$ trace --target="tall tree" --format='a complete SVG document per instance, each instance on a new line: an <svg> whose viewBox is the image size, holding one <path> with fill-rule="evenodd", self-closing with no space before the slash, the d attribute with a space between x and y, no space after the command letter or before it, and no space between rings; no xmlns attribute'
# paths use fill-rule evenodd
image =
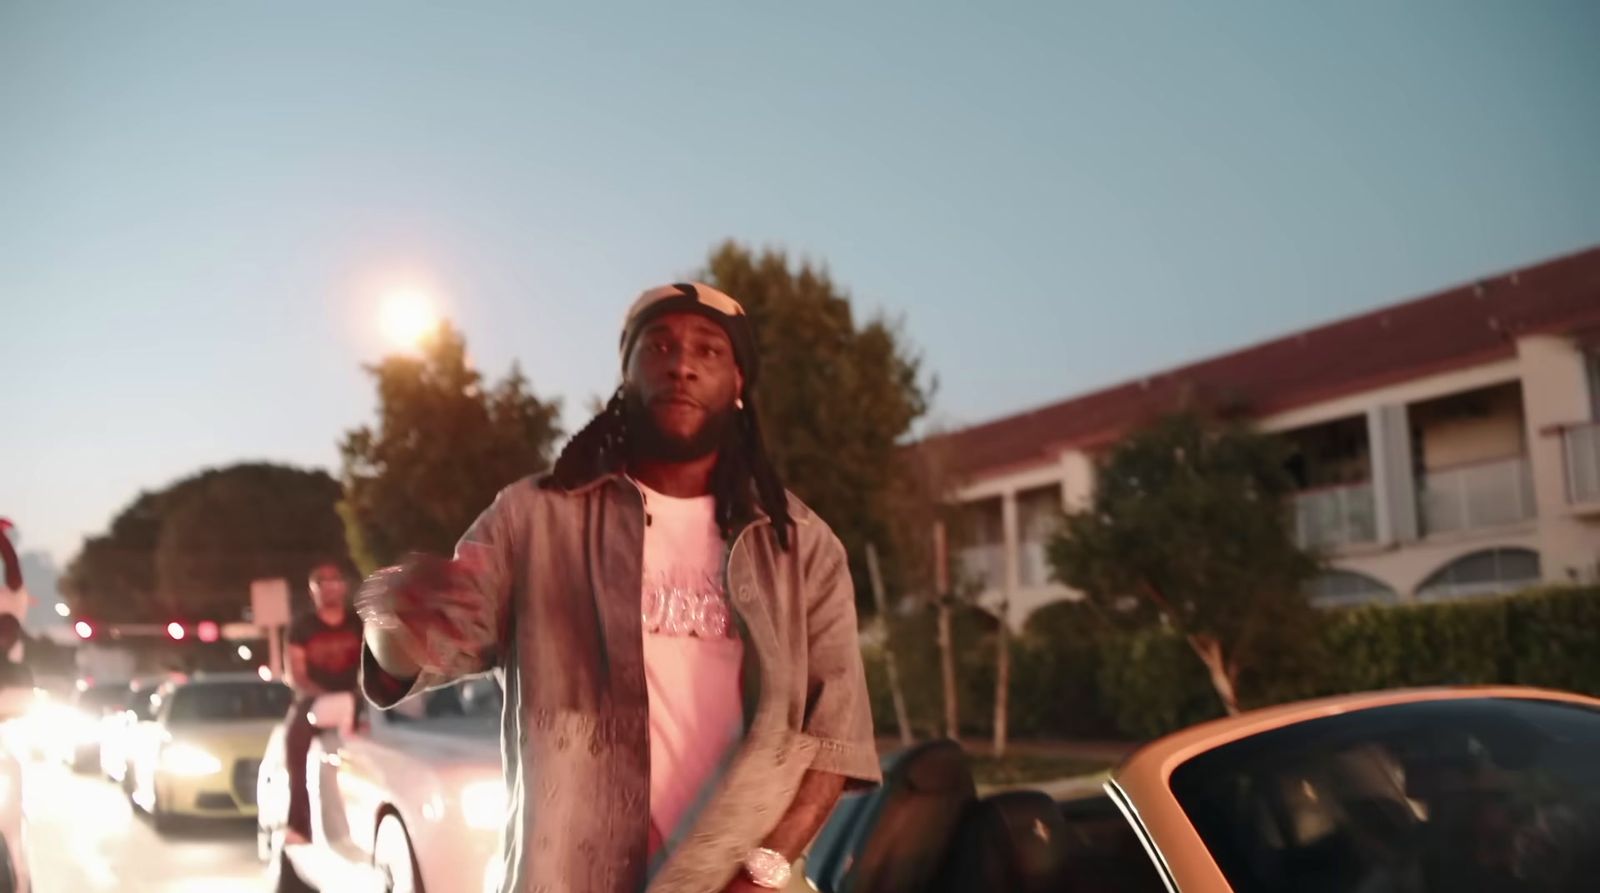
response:
<svg viewBox="0 0 1600 893"><path fill-rule="evenodd" d="M470 365L463 336L445 324L426 343L420 356L390 356L368 369L378 384L378 417L375 427L363 426L347 433L341 445L346 498L340 507L354 559L363 573L393 563L411 549L448 555L455 542L504 485L548 467L554 442L560 437L558 401L540 401L517 366L491 388L484 389L480 373Z"/></svg>
<svg viewBox="0 0 1600 893"><path fill-rule="evenodd" d="M345 544L334 508L339 496L339 484L324 472L255 463L203 471L156 491L141 493L114 518L106 534L89 538L71 562L58 585L76 614L100 623L153 623L177 616L239 618L248 602L248 584L255 577L283 576L300 586L312 564L321 559L344 560Z"/></svg>
<svg viewBox="0 0 1600 893"><path fill-rule="evenodd" d="M343 528L336 509L342 488L328 473L268 464L242 464L201 474L181 484L181 498L174 499L163 521L155 554L157 605L171 614L228 620L240 618L249 601L250 582L256 579L284 577L300 593L311 569L321 561L349 564Z"/></svg>
<svg viewBox="0 0 1600 893"><path fill-rule="evenodd" d="M769 451L785 482L830 524L846 546L857 585L858 604L870 612L872 603L866 559L867 543L883 543L885 582L891 592L900 590L907 563L894 554L890 533L891 502L901 441L927 409L933 385L896 326L879 316L859 323L848 296L822 268L803 261L795 265L779 250L754 251L729 241L712 251L703 278L742 302L757 328L762 359L758 401Z"/></svg>
<svg viewBox="0 0 1600 893"><path fill-rule="evenodd" d="M1285 505L1295 489L1285 467L1289 449L1279 439L1236 424L1188 412L1167 417L1118 443L1103 463L1091 507L1068 517L1049 550L1058 579L1086 593L1111 617L1163 622L1182 635L1202 663L1224 707L1231 713L1239 711L1238 683L1242 671L1255 665L1268 650L1301 634L1311 615L1302 587L1317 561L1294 542L1285 519Z"/></svg>
<svg viewBox="0 0 1600 893"><path fill-rule="evenodd" d="M162 615L156 596L155 552L171 497L169 489L141 493L113 519L106 534L89 537L68 565L60 583L60 589L75 614L104 622L153 622Z"/></svg>

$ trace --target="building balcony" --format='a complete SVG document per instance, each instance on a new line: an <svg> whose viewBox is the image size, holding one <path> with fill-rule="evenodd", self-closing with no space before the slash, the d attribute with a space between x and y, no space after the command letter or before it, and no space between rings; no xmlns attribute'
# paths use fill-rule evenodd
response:
<svg viewBox="0 0 1600 893"><path fill-rule="evenodd" d="M1293 518L1295 537L1303 549L1329 550L1376 542L1377 538L1376 510L1373 486L1369 481L1362 483L1324 487L1300 492L1293 499Z"/></svg>
<svg viewBox="0 0 1600 893"><path fill-rule="evenodd" d="M1568 502L1576 506L1589 508L1600 514L1600 422L1591 422L1584 424L1568 426L1562 430L1565 461Z"/></svg>
<svg viewBox="0 0 1600 893"><path fill-rule="evenodd" d="M1535 518L1537 510L1534 497L1531 467L1526 455L1424 471L1419 475L1418 500L1421 527L1423 535L1438 535L1509 526Z"/></svg>
<svg viewBox="0 0 1600 893"><path fill-rule="evenodd" d="M957 566L960 577L959 583L976 586L979 591L996 590L1003 588L1005 581L1005 546L999 542L962 547L956 551Z"/></svg>

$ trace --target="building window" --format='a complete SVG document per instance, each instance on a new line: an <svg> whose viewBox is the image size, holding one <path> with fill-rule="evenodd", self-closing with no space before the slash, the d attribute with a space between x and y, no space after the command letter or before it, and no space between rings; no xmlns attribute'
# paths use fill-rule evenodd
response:
<svg viewBox="0 0 1600 893"><path fill-rule="evenodd" d="M1005 580L1005 566L1002 504L1000 498L992 498L962 505L959 511L954 538L960 545L955 552L955 583L958 588L974 588L979 591L1003 588Z"/></svg>
<svg viewBox="0 0 1600 893"><path fill-rule="evenodd" d="M1307 594L1314 606L1325 608L1345 607L1369 604L1393 604L1397 602L1397 592L1376 578L1358 572L1335 569L1325 572L1312 579L1307 586Z"/></svg>
<svg viewBox="0 0 1600 893"><path fill-rule="evenodd" d="M1048 560L1048 543L1059 528L1063 509L1060 486L1051 486L1018 493L1017 500L1019 539L1019 587L1043 587L1051 582L1052 572Z"/></svg>
<svg viewBox="0 0 1600 893"><path fill-rule="evenodd" d="M1531 550L1516 548L1501 548L1476 552L1454 560L1436 572L1419 587L1417 595L1420 601L1433 601L1509 592L1537 584L1542 578L1539 554Z"/></svg>

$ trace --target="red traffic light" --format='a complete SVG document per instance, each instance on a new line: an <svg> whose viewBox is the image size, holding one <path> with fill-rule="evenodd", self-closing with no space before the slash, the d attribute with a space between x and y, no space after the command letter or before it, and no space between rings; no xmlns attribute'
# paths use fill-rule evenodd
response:
<svg viewBox="0 0 1600 893"><path fill-rule="evenodd" d="M213 643L218 641L220 637L220 626L214 621L206 620L197 624L196 629L196 635L199 641L206 643Z"/></svg>
<svg viewBox="0 0 1600 893"><path fill-rule="evenodd" d="M87 640L93 637L95 631L93 626L88 621L80 620L74 624L74 629L79 638Z"/></svg>
<svg viewBox="0 0 1600 893"><path fill-rule="evenodd" d="M180 641L185 638L187 632L185 627L177 621L173 621L167 625L166 630L169 637L176 641Z"/></svg>

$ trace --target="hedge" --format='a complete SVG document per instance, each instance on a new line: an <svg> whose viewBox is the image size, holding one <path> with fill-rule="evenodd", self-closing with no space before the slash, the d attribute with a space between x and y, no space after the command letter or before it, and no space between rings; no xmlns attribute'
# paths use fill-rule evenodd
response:
<svg viewBox="0 0 1600 893"><path fill-rule="evenodd" d="M1307 642L1285 643L1275 665L1257 668L1240 680L1240 701L1248 708L1316 696L1386 688L1448 684L1514 683L1600 694L1600 586L1537 589L1502 597L1398 607L1375 606L1329 611ZM1055 604L1039 610L1012 644L1011 731L1017 736L1146 739L1221 714L1221 709L1202 666L1179 636L1158 628L1127 633L1111 630L1085 604ZM896 624L893 634L914 726L922 736L938 730L941 694L930 614ZM957 628L962 727L967 734L986 734L992 729L994 662L993 624L974 623L969 616ZM881 653L871 648L866 655L875 716L882 734L893 734L894 721Z"/></svg>

